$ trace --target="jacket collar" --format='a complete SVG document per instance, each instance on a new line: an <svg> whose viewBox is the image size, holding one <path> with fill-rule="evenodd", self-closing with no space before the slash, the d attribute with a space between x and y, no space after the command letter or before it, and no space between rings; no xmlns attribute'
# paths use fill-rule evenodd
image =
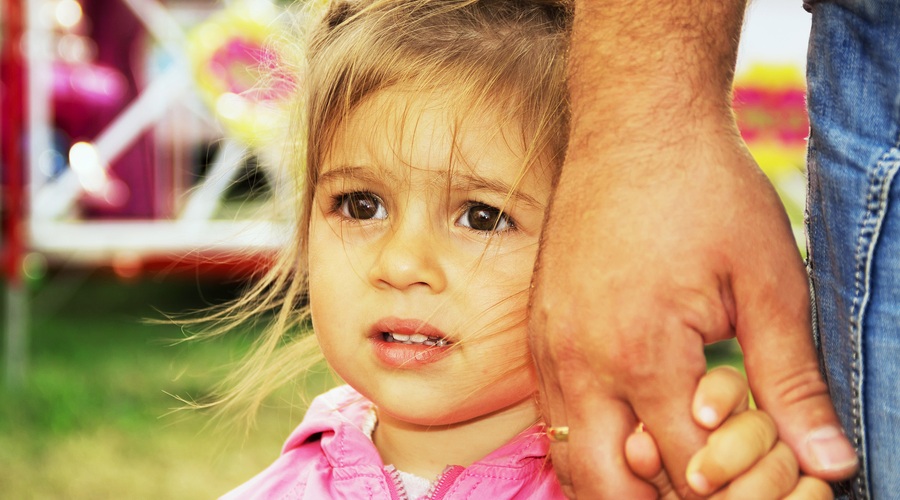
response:
<svg viewBox="0 0 900 500"><path fill-rule="evenodd" d="M346 384L315 398L302 423L289 437L282 452L285 453L304 444L318 440L329 463L335 468L377 464L383 467L383 462L370 438L362 430L363 424L374 405ZM474 464L469 468L521 468L538 460L545 461L549 450L549 443L544 432L544 424L539 424L526 429L513 439Z"/></svg>

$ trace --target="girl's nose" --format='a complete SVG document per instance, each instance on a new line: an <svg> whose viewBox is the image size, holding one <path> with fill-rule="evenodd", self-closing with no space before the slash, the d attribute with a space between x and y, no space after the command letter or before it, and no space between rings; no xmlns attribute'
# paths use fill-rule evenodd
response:
<svg viewBox="0 0 900 500"><path fill-rule="evenodd" d="M447 287L447 279L441 257L442 250L436 239L433 228L427 227L417 227L412 224L404 224L383 236L383 241L369 274L370 283L379 288L389 287L400 290L406 290L418 287L426 288L432 293L440 293Z"/></svg>

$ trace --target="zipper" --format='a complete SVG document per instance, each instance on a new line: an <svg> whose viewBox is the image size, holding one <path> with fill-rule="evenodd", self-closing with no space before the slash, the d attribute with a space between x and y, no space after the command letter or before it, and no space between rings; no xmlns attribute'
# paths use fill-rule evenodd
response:
<svg viewBox="0 0 900 500"><path fill-rule="evenodd" d="M410 500L403 486L399 471L393 466L393 465L389 465L382 468L386 478L389 491L392 500Z"/></svg>
<svg viewBox="0 0 900 500"><path fill-rule="evenodd" d="M465 471L465 467L457 465L452 465L445 468L441 475L430 491L426 496L427 499L432 500L442 499L447 493L452 485L459 476Z"/></svg>

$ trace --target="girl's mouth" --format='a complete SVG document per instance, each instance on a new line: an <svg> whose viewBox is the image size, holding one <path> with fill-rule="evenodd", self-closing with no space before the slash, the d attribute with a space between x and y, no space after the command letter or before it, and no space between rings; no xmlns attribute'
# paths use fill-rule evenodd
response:
<svg viewBox="0 0 900 500"><path fill-rule="evenodd" d="M450 355L456 350L448 348L454 344L447 334L421 320L389 317L377 321L370 329L369 336L375 355L384 364L393 368L408 369L417 369L436 362Z"/></svg>

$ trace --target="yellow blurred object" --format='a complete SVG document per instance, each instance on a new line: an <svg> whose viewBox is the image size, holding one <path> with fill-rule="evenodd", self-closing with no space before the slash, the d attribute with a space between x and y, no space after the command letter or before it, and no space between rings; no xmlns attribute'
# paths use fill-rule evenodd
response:
<svg viewBox="0 0 900 500"><path fill-rule="evenodd" d="M286 127L290 99L297 85L296 78L285 67L273 43L281 29L278 18L280 9L266 0L244 0L231 5L194 29L188 36L188 50L197 84L203 99L214 112L229 133L248 145L258 147L266 144L266 139L276 137Z"/></svg>
<svg viewBox="0 0 900 500"><path fill-rule="evenodd" d="M805 106L805 79L799 68L793 65L775 65L757 64L735 79L734 105L742 135L760 166L768 174L777 176L785 170L802 170L805 162L806 141L809 126Z"/></svg>
<svg viewBox="0 0 900 500"><path fill-rule="evenodd" d="M735 79L734 94L734 108L741 133L756 161L775 186L789 215L798 244L803 252L805 246L803 234L803 215L805 207L805 165L807 141L809 127L805 102L805 79L799 67L794 65L772 64L756 64Z"/></svg>

